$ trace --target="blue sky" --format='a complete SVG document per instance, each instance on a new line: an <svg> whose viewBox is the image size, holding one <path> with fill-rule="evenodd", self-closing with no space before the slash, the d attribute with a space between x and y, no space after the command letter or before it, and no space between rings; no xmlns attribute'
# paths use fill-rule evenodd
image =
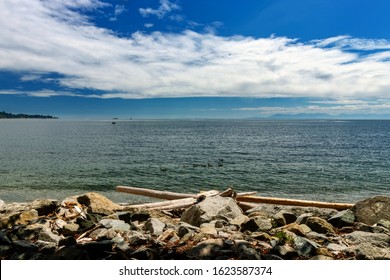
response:
<svg viewBox="0 0 390 280"><path fill-rule="evenodd" d="M124 118L238 118L267 117L274 115L326 114L336 118L390 118L390 112L390 7L390 0L340 0L336 1L322 0L196 0L1 0L0 5L0 110L17 113L52 114L61 118L102 119L115 117Z"/></svg>

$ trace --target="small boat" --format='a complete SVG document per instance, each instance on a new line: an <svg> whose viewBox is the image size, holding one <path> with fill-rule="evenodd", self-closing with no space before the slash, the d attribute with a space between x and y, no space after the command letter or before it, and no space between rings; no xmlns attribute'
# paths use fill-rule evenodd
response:
<svg viewBox="0 0 390 280"><path fill-rule="evenodd" d="M112 122L112 124L116 124L116 122Z"/></svg>

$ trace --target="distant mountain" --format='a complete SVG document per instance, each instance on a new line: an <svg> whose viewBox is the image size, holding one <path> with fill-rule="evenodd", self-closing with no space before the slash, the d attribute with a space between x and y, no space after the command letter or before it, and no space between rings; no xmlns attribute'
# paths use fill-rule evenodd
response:
<svg viewBox="0 0 390 280"><path fill-rule="evenodd" d="M48 115L37 115L19 114L14 114L3 111L4 112L0 112L0 119L58 119L58 117L56 117Z"/></svg>
<svg viewBox="0 0 390 280"><path fill-rule="evenodd" d="M269 119L279 119L277 120L283 119L287 120L290 119L294 119L292 120L299 119L333 119L336 117L334 116L323 113L312 113L314 114L306 113L301 113L299 114L276 114L269 117Z"/></svg>

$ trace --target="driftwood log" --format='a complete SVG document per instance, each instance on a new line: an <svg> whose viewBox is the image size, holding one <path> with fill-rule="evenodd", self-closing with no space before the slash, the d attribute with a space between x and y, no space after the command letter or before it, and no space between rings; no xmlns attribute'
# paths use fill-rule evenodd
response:
<svg viewBox="0 0 390 280"><path fill-rule="evenodd" d="M355 204L343 203L337 203L325 202L313 201L301 200L289 199L269 197L251 196L243 196L241 197L237 197L237 201L242 202L241 206L242 205L246 207L255 206L255 203L263 203L280 205L295 206L310 207L325 208L329 208L339 210L343 210L351 208Z"/></svg>
<svg viewBox="0 0 390 280"><path fill-rule="evenodd" d="M115 191L161 199L169 200L170 201L149 203L134 205L124 206L124 209L130 209L141 208L166 210L182 208L186 208L197 202L201 196L210 196L217 195L235 198L238 203L244 211L256 207L256 204L262 203L271 204L293 206L328 208L339 210L343 210L351 208L355 204L343 203L338 203L314 201L290 199L270 197L253 196L256 192L235 193L233 189L229 188L223 192L219 192L215 190L205 192L198 194L189 194L155 190L135 187L123 186L117 186Z"/></svg>

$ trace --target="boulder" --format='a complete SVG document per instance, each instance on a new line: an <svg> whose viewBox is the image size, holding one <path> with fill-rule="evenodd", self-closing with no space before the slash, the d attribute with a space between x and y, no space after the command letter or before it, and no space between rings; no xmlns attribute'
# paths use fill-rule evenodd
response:
<svg viewBox="0 0 390 280"><path fill-rule="evenodd" d="M351 226L354 222L355 220L355 216L352 210L350 209L345 210L341 211L335 215L334 215L327 221L335 227L340 228L347 226Z"/></svg>
<svg viewBox="0 0 390 280"><path fill-rule="evenodd" d="M226 197L215 196L213 197L207 197L202 201L192 206L183 213L181 217L181 221L188 223L195 226L200 226L201 224L209 222L213 220L225 220L233 224L239 224L243 222L246 218L246 216L242 214L242 210L241 209L232 198Z"/></svg>
<svg viewBox="0 0 390 280"><path fill-rule="evenodd" d="M349 250L356 255L356 259L360 259L376 260L383 259L390 259L390 237L388 234L380 233L375 233L359 231L355 231L344 236L345 240L350 246Z"/></svg>
<svg viewBox="0 0 390 280"><path fill-rule="evenodd" d="M149 218L146 222L144 226L145 231L146 231L154 235L160 235L163 233L164 229L166 226L166 224L156 218Z"/></svg>
<svg viewBox="0 0 390 280"><path fill-rule="evenodd" d="M77 197L77 201L81 204L82 204L88 207L88 212L90 212L105 215L109 215L114 213L117 211L121 210L122 208L121 206L113 202L104 196L100 194L93 192L91 192Z"/></svg>
<svg viewBox="0 0 390 280"><path fill-rule="evenodd" d="M128 224L121 220L111 219L103 219L99 221L99 225L100 224L106 228L108 229L112 228L113 230L118 231L126 232L130 230L130 224Z"/></svg>
<svg viewBox="0 0 390 280"><path fill-rule="evenodd" d="M284 225L292 223L296 221L297 219L296 215L290 212L282 210L283 211L280 211L273 216L274 221L280 226L284 226Z"/></svg>
<svg viewBox="0 0 390 280"><path fill-rule="evenodd" d="M310 229L316 232L321 233L330 233L335 234L335 232L333 226L325 220L319 217L308 217L306 221L306 225L310 227Z"/></svg>
<svg viewBox="0 0 390 280"><path fill-rule="evenodd" d="M362 222L369 225L373 225L377 223L382 219L390 220L390 196L378 196L370 198L365 200L357 202L352 208L357 222Z"/></svg>
<svg viewBox="0 0 390 280"><path fill-rule="evenodd" d="M262 216L256 216L252 218L251 218L246 222L244 222L241 226L241 231L243 232L248 231L252 232L261 231L267 231L271 229L272 229L273 226L270 220L271 219L260 217Z"/></svg>
<svg viewBox="0 0 390 280"><path fill-rule="evenodd" d="M321 246L315 242L308 239L304 237L298 236L294 236L293 239L293 245L298 254L298 255L307 257L311 255L316 252L316 250Z"/></svg>

